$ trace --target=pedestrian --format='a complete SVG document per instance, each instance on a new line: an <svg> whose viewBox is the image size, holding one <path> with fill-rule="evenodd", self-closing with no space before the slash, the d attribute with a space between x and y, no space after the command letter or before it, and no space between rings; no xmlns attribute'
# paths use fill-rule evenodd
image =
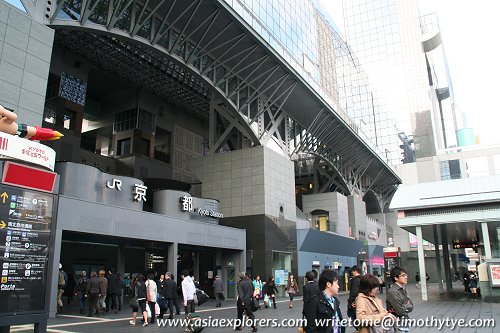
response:
<svg viewBox="0 0 500 333"><path fill-rule="evenodd" d="M67 274L63 269L63 268L62 264L59 264L58 280L57 295L57 302L58 308L57 313L62 313L63 309L63 303L62 298L67 282L68 278Z"/></svg>
<svg viewBox="0 0 500 333"><path fill-rule="evenodd" d="M383 291L384 281L380 275L381 274L377 274L377 279L379 283L379 294L383 294Z"/></svg>
<svg viewBox="0 0 500 333"><path fill-rule="evenodd" d="M307 311L307 316L311 318L307 323L306 332L331 333L331 332L340 333L345 333L345 326L342 326L343 318L340 308L340 303L336 296L338 295L339 287L339 278L337 272L327 269L320 274L318 282L319 291L318 296L310 299Z"/></svg>
<svg viewBox="0 0 500 333"><path fill-rule="evenodd" d="M175 315L180 315L180 311L179 300L181 296L182 298L182 288L180 284L178 286L176 282L177 287L177 291L175 295L174 304L176 311ZM171 280L175 282L174 276L175 275L171 274Z"/></svg>
<svg viewBox="0 0 500 333"><path fill-rule="evenodd" d="M415 276L416 286L416 288L419 288L420 284L420 276L418 271Z"/></svg>
<svg viewBox="0 0 500 333"><path fill-rule="evenodd" d="M214 293L216 300L216 307L221 307L221 300L223 299L224 295L223 285L222 281L218 275L216 275L213 283Z"/></svg>
<svg viewBox="0 0 500 333"><path fill-rule="evenodd" d="M253 283L254 294L253 296L256 301L258 306L260 307L259 300L260 300L263 288L263 285L259 275L257 275L253 281L252 283Z"/></svg>
<svg viewBox="0 0 500 333"><path fill-rule="evenodd" d="M276 295L278 292L277 288L276 287L275 281L273 276L272 275L269 279L267 283L266 291L268 296L271 301L272 299L274 309L276 309Z"/></svg>
<svg viewBox="0 0 500 333"><path fill-rule="evenodd" d="M430 281L430 277L428 273L426 273L426 285L428 288Z"/></svg>
<svg viewBox="0 0 500 333"><path fill-rule="evenodd" d="M132 285L132 281L130 275L130 274L126 276L122 282L122 286L124 291L124 295L126 296L130 296L131 295Z"/></svg>
<svg viewBox="0 0 500 333"><path fill-rule="evenodd" d="M80 308L80 314L84 314L85 312L85 303L87 296L87 284L89 283L89 279L86 276L86 271L81 271L81 275L76 284L75 288Z"/></svg>
<svg viewBox="0 0 500 333"><path fill-rule="evenodd" d="M123 300L123 294L122 279L121 274L118 274L116 275L117 279L118 297L118 311L120 311L122 310Z"/></svg>
<svg viewBox="0 0 500 333"><path fill-rule="evenodd" d="M356 319L360 320L363 324L362 326L358 327L358 333L366 333L373 332L378 329L382 329L382 325L380 322L384 318L388 316L393 316L383 306L382 301L377 295L379 284L378 278L371 274L366 274L360 279L359 293L355 301L356 315ZM375 323L374 321L379 321L379 323ZM383 330L385 332L391 332Z"/></svg>
<svg viewBox="0 0 500 333"><path fill-rule="evenodd" d="M157 294L157 285L155 281L153 280L154 278L154 274L149 272L147 280L145 283L147 292L146 297L147 303L150 309L151 315L151 319L150 323L153 324L155 321L156 315L155 306L156 308Z"/></svg>
<svg viewBox="0 0 500 333"><path fill-rule="evenodd" d="M108 307L106 313L110 310L114 310L115 314L118 313L119 304L118 299L118 294L120 289L119 280L118 282L117 277L114 273L114 270L115 269L111 268L108 271L107 282L108 280L108 290L107 295L109 295Z"/></svg>
<svg viewBox="0 0 500 333"><path fill-rule="evenodd" d="M471 292L470 289L470 276L469 271L467 271L463 274L463 278L465 291L464 291L466 294Z"/></svg>
<svg viewBox="0 0 500 333"><path fill-rule="evenodd" d="M359 290L360 281L362 277L362 272L361 268L357 265L356 265L351 268L351 273L352 277L349 282L349 295L347 307L347 316L352 320L356 319L355 299L358 296Z"/></svg>
<svg viewBox="0 0 500 333"><path fill-rule="evenodd" d="M294 295L298 292L298 286L293 274L291 273L290 273L288 278L286 287L285 289L289 296L289 308L292 308L293 306L292 304Z"/></svg>
<svg viewBox="0 0 500 333"><path fill-rule="evenodd" d="M413 303L407 292L406 287L408 280L408 276L405 270L399 267L394 267L390 272L391 278L394 283L394 287L387 291L387 295L386 304L388 311L398 318L407 318L410 316L408 315L413 309ZM399 326L398 329L401 331L409 331L408 327Z"/></svg>
<svg viewBox="0 0 500 333"><path fill-rule="evenodd" d="M138 274L136 278L136 282L133 286L131 291L132 297L135 297L137 301L137 306L132 306L132 320L128 321L132 325L136 325L137 315L140 308L143 318L143 327L146 327L148 324L148 316L146 307L147 305L147 292L144 275Z"/></svg>
<svg viewBox="0 0 500 333"><path fill-rule="evenodd" d="M89 311L88 316L91 317L95 315L99 316L99 294L100 286L99 279L96 272L92 271L90 274L90 278L88 282L86 292L88 296L89 300Z"/></svg>
<svg viewBox="0 0 500 333"><path fill-rule="evenodd" d="M165 275L161 274L159 279L156 283L157 287L157 302L160 311L158 317L163 319L163 315L166 307L166 300L164 296L164 291L166 286L166 282Z"/></svg>
<svg viewBox="0 0 500 333"><path fill-rule="evenodd" d="M469 287L471 292L471 296L472 300L477 300L477 280L478 280L477 276L473 271L469 271Z"/></svg>
<svg viewBox="0 0 500 333"><path fill-rule="evenodd" d="M100 312L103 314L107 313L108 311L105 300L106 300L106 296L108 291L108 281L105 276L105 272L104 270L100 270L98 280L99 278L99 302Z"/></svg>
<svg viewBox="0 0 500 333"><path fill-rule="evenodd" d="M316 303L319 296L319 289L318 284L315 280L314 272L308 271L305 275L307 282L303 289L303 308L302 312L303 316L306 320L307 325L303 327L303 328L306 333L315 332L315 328L314 321L316 319L315 312L312 308L312 303Z"/></svg>
<svg viewBox="0 0 500 333"><path fill-rule="evenodd" d="M237 285L238 298L237 301L237 316L240 326L236 327L235 330L241 331L243 322L243 311L246 315L250 320L253 320L252 328L252 332L257 332L257 328L255 325L255 317L253 313L251 308L253 304L251 304L254 293L252 282L246 275L244 271L239 274L239 281Z"/></svg>
<svg viewBox="0 0 500 333"><path fill-rule="evenodd" d="M181 283L183 298L184 311L186 320L189 313L194 312L195 309L194 304L194 298L193 296L196 291L196 288L192 279L189 275L189 271L185 270L181 274L182 281Z"/></svg>
<svg viewBox="0 0 500 333"><path fill-rule="evenodd" d="M68 274L67 277L67 282L65 288L64 294L66 295L67 299L67 303L69 306L72 302L75 294L75 289L76 285L74 277L72 274Z"/></svg>
<svg viewBox="0 0 500 333"><path fill-rule="evenodd" d="M164 275L166 276L164 287L161 294L164 299L164 306L160 308L160 318L163 318L165 310L168 308L169 310L169 315L168 319L173 319L173 313L174 303L177 298L177 285L175 281L171 278L172 274L168 272Z"/></svg>

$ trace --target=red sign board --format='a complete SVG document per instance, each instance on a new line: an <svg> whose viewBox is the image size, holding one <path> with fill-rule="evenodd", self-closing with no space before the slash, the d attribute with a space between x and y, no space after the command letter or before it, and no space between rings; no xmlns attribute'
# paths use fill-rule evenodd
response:
<svg viewBox="0 0 500 333"><path fill-rule="evenodd" d="M387 258L397 258L398 256L398 252L384 252L384 257Z"/></svg>
<svg viewBox="0 0 500 333"><path fill-rule="evenodd" d="M49 171L45 171L40 169L11 162L5 162L2 178L2 183L16 186L30 189L53 193L57 174Z"/></svg>

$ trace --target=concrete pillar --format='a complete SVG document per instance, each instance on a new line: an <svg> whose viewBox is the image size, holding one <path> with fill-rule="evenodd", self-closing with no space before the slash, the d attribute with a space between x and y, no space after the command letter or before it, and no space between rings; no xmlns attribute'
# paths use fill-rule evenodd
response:
<svg viewBox="0 0 500 333"><path fill-rule="evenodd" d="M420 226L417 226L416 229L417 237L418 255L419 265L419 269L421 280L421 286L422 300L424 301L428 301L427 286L425 278L426 276L425 265L425 261L423 245L422 230Z"/></svg>
<svg viewBox="0 0 500 333"><path fill-rule="evenodd" d="M193 276L191 277L194 277L196 281L198 281L200 280L199 273L200 275L199 269L200 257L200 253L195 253L195 258L193 261Z"/></svg>
<svg viewBox="0 0 500 333"><path fill-rule="evenodd" d="M434 241L435 247L435 251L437 268L439 292L442 294L444 293L443 282L441 264L441 258L439 248L440 241L438 231L438 226L434 224L433 228L434 236L435 243Z"/></svg>
<svg viewBox="0 0 500 333"><path fill-rule="evenodd" d="M119 274L124 278L125 266L125 260L126 262L124 247L123 245L119 245L118 248L118 256L117 260L116 273Z"/></svg>
<svg viewBox="0 0 500 333"><path fill-rule="evenodd" d="M175 279L178 284L179 282L178 280L177 282L178 272L178 264L177 260L178 254L178 243L173 243L168 245L167 269L167 271L171 272L174 276L174 280Z"/></svg>
<svg viewBox="0 0 500 333"><path fill-rule="evenodd" d="M453 289L452 285L453 277L451 274L450 263L449 247L448 242L448 237L446 231L446 226L444 225L440 225L441 233L441 237L443 252L443 256L444 272L447 291L451 290Z"/></svg>
<svg viewBox="0 0 500 333"><path fill-rule="evenodd" d="M482 238L484 245L484 253L485 259L492 259L491 245L489 236L488 227L488 223L486 222L482 222L481 224L482 234Z"/></svg>
<svg viewBox="0 0 500 333"><path fill-rule="evenodd" d="M62 230L56 229L54 237L52 262L54 264L52 265L51 282L49 286L50 290L50 295L49 318L55 318L57 311L57 294L58 290L57 287L58 283L59 267L61 251L62 237Z"/></svg>

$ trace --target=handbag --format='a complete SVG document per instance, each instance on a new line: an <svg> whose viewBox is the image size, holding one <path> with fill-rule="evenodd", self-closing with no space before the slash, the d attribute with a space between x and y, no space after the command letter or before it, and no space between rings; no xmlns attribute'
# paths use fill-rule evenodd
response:
<svg viewBox="0 0 500 333"><path fill-rule="evenodd" d="M133 296L130 300L129 304L131 308L137 308L139 307L138 300L137 296Z"/></svg>
<svg viewBox="0 0 500 333"><path fill-rule="evenodd" d="M258 300L254 298L252 298L250 303L251 311L254 312L258 310L259 310Z"/></svg>
<svg viewBox="0 0 500 333"><path fill-rule="evenodd" d="M225 297L223 293L221 293L220 296L220 300L223 301L225 300Z"/></svg>
<svg viewBox="0 0 500 333"><path fill-rule="evenodd" d="M378 326L368 326L367 328L369 333L395 333L395 328L393 327L385 328L381 325L376 325ZM368 307L370 310L372 315L375 314L371 308L369 307L368 300L365 299L366 304L367 302Z"/></svg>

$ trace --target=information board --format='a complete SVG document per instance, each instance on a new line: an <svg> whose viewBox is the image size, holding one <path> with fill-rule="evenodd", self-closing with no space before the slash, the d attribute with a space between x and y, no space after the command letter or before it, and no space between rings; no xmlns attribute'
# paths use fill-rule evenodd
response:
<svg viewBox="0 0 500 333"><path fill-rule="evenodd" d="M0 288L0 316L16 314L24 312L39 312L44 311L47 280L48 260L54 198L52 195L5 186L0 186L0 263L1 267Z"/></svg>

